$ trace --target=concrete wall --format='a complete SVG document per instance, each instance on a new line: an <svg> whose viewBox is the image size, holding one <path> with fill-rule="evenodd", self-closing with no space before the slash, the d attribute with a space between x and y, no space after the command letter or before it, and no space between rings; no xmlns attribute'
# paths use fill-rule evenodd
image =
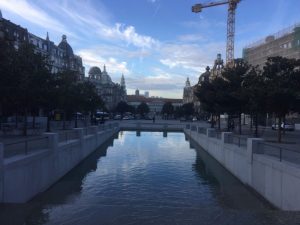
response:
<svg viewBox="0 0 300 225"><path fill-rule="evenodd" d="M229 171L239 179L243 183L251 187L255 190L271 203L275 206L283 210L300 210L300 165L295 164L285 161L280 161L270 156L259 154L254 154L258 148L258 144L264 140L256 138L247 138L247 145L240 147L230 141L230 133L224 132L222 134L221 139L211 137L212 131L211 129L207 129L207 134L196 132L202 128L199 128L195 131L188 129L184 129L185 134L187 135L202 147L207 152Z"/></svg>
<svg viewBox="0 0 300 225"><path fill-rule="evenodd" d="M119 131L119 127L112 128L108 128L99 132L96 126L91 134L84 136L83 129L79 128L77 130L79 139L70 140L59 143L58 140L58 134L54 133L47 133L49 144L49 149L40 150L28 155L19 155L3 160L3 147L0 143L0 190L1 202L19 203L28 201L37 194L44 191L57 181L91 153L94 151L117 132Z"/></svg>
<svg viewBox="0 0 300 225"><path fill-rule="evenodd" d="M138 122L133 121L125 122L127 121L123 121L119 124L121 130L132 130L137 131L135 130L144 131L183 131L185 124L181 123L173 123L163 122L159 121L159 122L152 123L152 121L147 123L146 122L136 121Z"/></svg>

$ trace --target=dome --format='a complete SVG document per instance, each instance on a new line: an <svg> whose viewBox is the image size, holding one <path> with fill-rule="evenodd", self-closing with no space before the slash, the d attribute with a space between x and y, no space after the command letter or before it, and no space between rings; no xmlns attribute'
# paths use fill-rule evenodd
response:
<svg viewBox="0 0 300 225"><path fill-rule="evenodd" d="M74 56L73 51L71 47L67 42L67 38L66 35L63 35L62 38L62 40L58 46L59 48L63 49L66 54L67 57Z"/></svg>
<svg viewBox="0 0 300 225"><path fill-rule="evenodd" d="M103 84L108 84L112 83L112 81L110 77L107 73L103 73L105 74L102 74L101 81Z"/></svg>
<svg viewBox="0 0 300 225"><path fill-rule="evenodd" d="M95 75L101 75L101 71L99 67L93 66L95 67L91 67L88 73L90 76L93 75L97 76Z"/></svg>

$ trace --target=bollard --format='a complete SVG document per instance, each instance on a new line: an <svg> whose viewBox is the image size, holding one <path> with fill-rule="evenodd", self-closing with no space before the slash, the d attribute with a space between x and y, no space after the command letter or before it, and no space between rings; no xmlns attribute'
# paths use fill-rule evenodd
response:
<svg viewBox="0 0 300 225"><path fill-rule="evenodd" d="M43 135L47 137L48 137L48 149L52 151L53 153L57 153L58 149L59 137L58 133L44 133Z"/></svg>

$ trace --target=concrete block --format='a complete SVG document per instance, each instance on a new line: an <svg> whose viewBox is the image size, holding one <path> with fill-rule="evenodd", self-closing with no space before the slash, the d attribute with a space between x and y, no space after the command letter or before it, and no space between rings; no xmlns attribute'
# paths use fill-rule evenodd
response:
<svg viewBox="0 0 300 225"><path fill-rule="evenodd" d="M230 138L231 139L232 132L222 132L221 137L222 142L225 143L231 143L230 140L231 142Z"/></svg>
<svg viewBox="0 0 300 225"><path fill-rule="evenodd" d="M55 154L57 153L58 149L59 138L58 133L44 133L43 135L47 137L48 137L48 146L51 151Z"/></svg>
<svg viewBox="0 0 300 225"><path fill-rule="evenodd" d="M253 158L253 154L259 151L259 149L264 140L261 138L247 138L247 162L251 164L252 164Z"/></svg>
<svg viewBox="0 0 300 225"><path fill-rule="evenodd" d="M216 133L215 129L213 128L208 128L207 131L207 137L215 137Z"/></svg>

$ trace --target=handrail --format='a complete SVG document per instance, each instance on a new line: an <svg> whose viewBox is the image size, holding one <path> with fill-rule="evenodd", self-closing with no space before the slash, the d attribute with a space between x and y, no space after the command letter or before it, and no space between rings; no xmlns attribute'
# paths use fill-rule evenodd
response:
<svg viewBox="0 0 300 225"><path fill-rule="evenodd" d="M35 151L33 150L48 148L49 146L49 141L48 136L45 136L43 137L31 139L25 139L20 141L12 142L4 144L4 158L12 157L12 156L16 155L23 154L27 155L29 151ZM47 142L39 143L38 146L31 146L29 149L29 144L33 143L37 141L42 141L40 140L44 140ZM11 147L15 145L17 146L14 148ZM19 145L22 144L22 146ZM24 147L23 145L24 143ZM46 148L45 146L46 144Z"/></svg>
<svg viewBox="0 0 300 225"><path fill-rule="evenodd" d="M4 146L8 146L16 144L18 144L26 142L30 142L40 140L46 139L49 137L45 136L43 137L32 139L25 139L21 141L6 143L4 143Z"/></svg>
<svg viewBox="0 0 300 225"><path fill-rule="evenodd" d="M300 160L300 152L296 151L297 150L290 149L284 146L278 146L270 144L263 142L260 143L258 143L259 145L258 149L259 151L255 153L258 154L262 154L274 156L274 157L279 158L280 163L284 158L286 161L295 162L296 159L297 161L297 157L295 157L295 155L288 156L288 155L283 156L285 152L289 152L297 154L297 155ZM265 147L271 147L271 149L265 149ZM261 145L264 148L262 149L261 149ZM299 163L299 161L296 162ZM275 153L274 151L275 149ZM278 154L279 152L279 156ZM262 150L262 153L261 151Z"/></svg>
<svg viewBox="0 0 300 225"><path fill-rule="evenodd" d="M272 147L277 148L281 148L288 151L295 152L300 154L300 152L293 149L290 149L284 146L278 146L274 145L264 142L262 143L258 143L261 144Z"/></svg>
<svg viewBox="0 0 300 225"><path fill-rule="evenodd" d="M234 144L238 146L239 147L243 146L246 147L247 147L247 141L248 137L237 135L231 134L227 135L232 138L231 144ZM238 143L235 143L234 140L237 139L238 141ZM240 141L244 141L245 143L246 144L242 144L242 142Z"/></svg>

